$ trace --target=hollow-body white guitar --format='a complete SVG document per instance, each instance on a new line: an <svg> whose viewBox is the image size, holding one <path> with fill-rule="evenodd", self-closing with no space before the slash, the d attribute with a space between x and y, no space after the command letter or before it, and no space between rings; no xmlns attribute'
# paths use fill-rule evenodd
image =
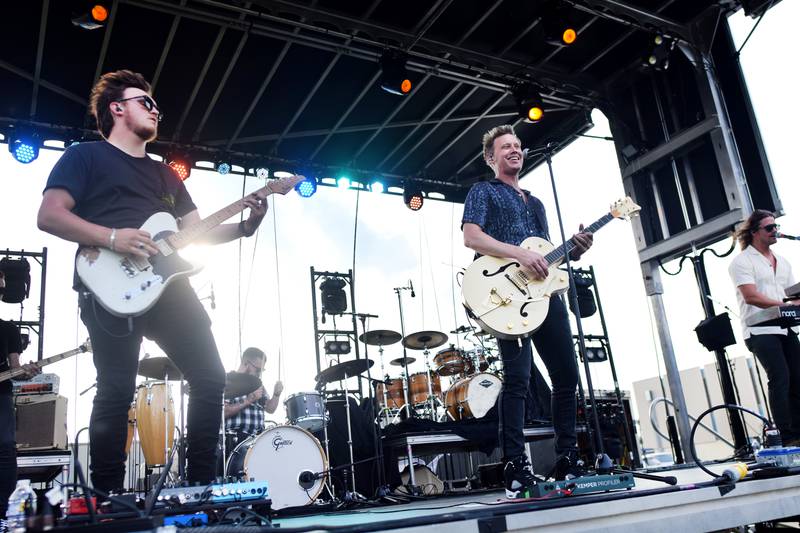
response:
<svg viewBox="0 0 800 533"><path fill-rule="evenodd" d="M83 247L76 257L76 268L79 278L104 308L114 315L125 317L142 315L156 303L166 287L176 279L196 273L201 269L183 258L176 252L211 229L245 209L244 199L239 199L195 224L180 230L174 217L164 211L151 216L140 228L150 234L159 252L147 259L115 252L107 248ZM302 180L302 176L292 176L270 182L256 193L285 194Z"/></svg>
<svg viewBox="0 0 800 533"><path fill-rule="evenodd" d="M565 292L569 286L568 274L557 267L563 262L565 253L570 253L576 245L570 240L558 248L543 238L530 237L521 242L521 247L540 253L550 266L546 279L536 280L533 273L523 267L516 260L489 256L483 256L477 259L466 269L462 286L463 302L483 329L502 339L520 338L529 336L537 330L547 316L550 297ZM636 214L641 208L628 197L614 202L609 212L585 229L593 233L615 218L625 218Z"/></svg>

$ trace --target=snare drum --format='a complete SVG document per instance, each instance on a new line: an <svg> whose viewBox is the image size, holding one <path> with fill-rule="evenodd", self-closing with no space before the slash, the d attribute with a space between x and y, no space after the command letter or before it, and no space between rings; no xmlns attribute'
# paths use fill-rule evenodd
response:
<svg viewBox="0 0 800 533"><path fill-rule="evenodd" d="M446 376L460 374L465 371L467 363L465 360L463 351L452 345L451 346L438 352L434 358L434 369L439 376Z"/></svg>
<svg viewBox="0 0 800 533"><path fill-rule="evenodd" d="M455 382L447 392L445 398L445 406L449 415L455 420L484 417L495 404L502 388L502 380L493 374L485 373L478 373Z"/></svg>
<svg viewBox="0 0 800 533"><path fill-rule="evenodd" d="M173 443L175 419L174 414L174 407L167 382L148 382L143 383L137 388L136 401L136 424L141 446L147 465L161 465L166 464L167 450L171 448Z"/></svg>
<svg viewBox="0 0 800 533"><path fill-rule="evenodd" d="M324 486L325 476L316 479L315 474L328 471L328 462L320 442L307 431L298 427L285 425L274 427L243 441L236 447L226 465L226 475L267 482L273 510L292 507L309 505L316 500Z"/></svg>
<svg viewBox="0 0 800 533"><path fill-rule="evenodd" d="M412 374L409 378L409 398L412 405L425 403L428 399L428 374L424 372ZM441 398L441 387L440 378L436 373L431 373L432 381L431 383L433 395Z"/></svg>
<svg viewBox="0 0 800 533"><path fill-rule="evenodd" d="M290 424L297 426L311 432L315 432L320 430L328 424L328 417L325 411L325 401L322 395L317 392L302 392L293 394L287 397L284 403Z"/></svg>
<svg viewBox="0 0 800 533"><path fill-rule="evenodd" d="M402 378L390 379L387 384L383 382L379 382L376 387L375 397L376 397L381 407L392 409L400 409L405 405L405 401L403 391L403 382ZM386 391L386 405L384 405L384 388Z"/></svg>

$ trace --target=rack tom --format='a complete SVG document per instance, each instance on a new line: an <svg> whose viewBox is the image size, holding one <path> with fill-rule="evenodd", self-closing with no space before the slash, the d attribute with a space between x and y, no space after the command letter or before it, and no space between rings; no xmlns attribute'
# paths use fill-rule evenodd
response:
<svg viewBox="0 0 800 533"><path fill-rule="evenodd" d="M464 352L452 345L451 346L439 351L434 358L434 371L440 376L450 376L464 373L467 367L467 362L464 356Z"/></svg>
<svg viewBox="0 0 800 533"><path fill-rule="evenodd" d="M429 387L428 389L429 378L428 373L424 372L412 374L409 378L409 398L412 405L421 404L428 401ZM436 373L431 373L431 388L434 396L441 397L442 390L441 389L440 377Z"/></svg>
<svg viewBox="0 0 800 533"><path fill-rule="evenodd" d="M405 401L403 391L403 382L402 378L394 378L396 379L391 379L386 382L379 382L376 387L375 395L381 407L392 409L400 409L405 405ZM384 402L384 389L386 392L386 402Z"/></svg>

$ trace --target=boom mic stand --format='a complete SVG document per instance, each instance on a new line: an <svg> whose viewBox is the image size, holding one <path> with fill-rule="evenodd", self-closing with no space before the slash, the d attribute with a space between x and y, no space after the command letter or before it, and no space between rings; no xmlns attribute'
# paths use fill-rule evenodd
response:
<svg viewBox="0 0 800 533"><path fill-rule="evenodd" d="M411 290L413 295L413 288L410 286L396 287L392 290L397 294L400 317L400 325L402 338L401 343L403 346L403 366L404 374L403 378L404 406L400 409L407 409L409 418L414 418L415 416L414 410L412 409L409 401L410 381L408 369L407 356L407 349L404 341L406 336L404 326L404 314L401 295L401 291L407 290Z"/></svg>

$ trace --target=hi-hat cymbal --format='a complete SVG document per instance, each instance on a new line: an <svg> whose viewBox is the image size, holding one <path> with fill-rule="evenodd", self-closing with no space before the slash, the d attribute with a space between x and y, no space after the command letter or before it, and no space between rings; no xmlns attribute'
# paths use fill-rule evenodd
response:
<svg viewBox="0 0 800 533"><path fill-rule="evenodd" d="M416 361L416 358L412 357L401 357L390 361L390 364L396 366L406 366Z"/></svg>
<svg viewBox="0 0 800 533"><path fill-rule="evenodd" d="M342 380L346 378L357 376L365 371L373 365L374 361L367 359L357 359L334 365L320 372L316 377L316 381L322 383L328 383Z"/></svg>
<svg viewBox="0 0 800 533"><path fill-rule="evenodd" d="M168 357L149 357L139 361L138 374L149 379L164 380L178 380L182 379L182 373Z"/></svg>
<svg viewBox="0 0 800 533"><path fill-rule="evenodd" d="M461 334L470 332L475 330L475 327L462 325L453 330L450 331L451 334Z"/></svg>
<svg viewBox="0 0 800 533"><path fill-rule="evenodd" d="M448 338L446 334L436 331L420 331L406 336L403 340L403 345L409 349L420 350L435 348L444 344Z"/></svg>
<svg viewBox="0 0 800 533"><path fill-rule="evenodd" d="M249 394L257 390L262 386L262 382L258 377L248 374L237 372L231 372L226 375L226 383L224 391L224 399L230 399L235 398Z"/></svg>
<svg viewBox="0 0 800 533"><path fill-rule="evenodd" d="M400 333L390 330L374 330L363 333L359 337L360 341L370 345L384 346L394 344L402 339L402 335Z"/></svg>

